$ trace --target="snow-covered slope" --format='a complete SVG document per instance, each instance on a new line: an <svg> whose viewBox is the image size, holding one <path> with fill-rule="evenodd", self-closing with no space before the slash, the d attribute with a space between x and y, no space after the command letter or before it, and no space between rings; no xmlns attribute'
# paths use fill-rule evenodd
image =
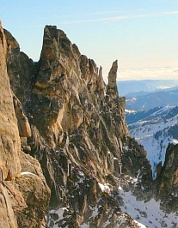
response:
<svg viewBox="0 0 178 228"><path fill-rule="evenodd" d="M130 132L131 136L135 138L139 143L139 144L143 145L145 149L147 152L147 157L151 164L153 172L153 177L155 177L156 171L156 165L161 162L164 163L164 160L167 147L169 143L175 143L175 145L178 141L178 134L176 134L178 128L177 123L178 125L178 107L168 106L167 106L163 108L160 108L150 115L145 118L141 119L138 121L129 125Z"/></svg>
<svg viewBox="0 0 178 228"><path fill-rule="evenodd" d="M113 227L112 220L112 216L105 220L104 224L103 222L102 228L118 228L122 227L129 228L160 228L164 227L173 228L177 228L178 218L178 213L171 213L169 214L164 211L160 209L160 201L156 201L153 197L150 201L140 201L137 196L133 195L132 191L126 190L124 186L130 183L132 183L135 187L139 181L137 178L133 179L133 178L129 176L119 179L120 185L118 189L118 194L122 202L118 204L119 211L115 217L115 224ZM52 228L63 227L67 227L64 221L69 218L70 218L69 209L65 207L54 210L50 210L50 216L51 216L49 221L48 226ZM101 204L99 207L95 206L90 208L90 213L87 215L89 216L88 221L93 221L100 216L102 208ZM101 226L94 226L88 223L84 223L79 227L84 228L101 227ZM103 185L101 184L103 190L104 192L106 188L109 195L112 193L108 184ZM127 220L131 217L133 221L132 225L127 226ZM57 218L55 222L55 217ZM115 199L116 200L117 196Z"/></svg>
<svg viewBox="0 0 178 228"><path fill-rule="evenodd" d="M159 228L163 227L174 228L178 227L177 225L178 221L178 217L176 213L168 214L161 210L160 207L160 201L156 201L153 199L147 202L141 201L137 201L136 197L129 191L129 192L124 191L120 186L119 192L123 200L123 205L121 208L121 210L127 213L136 221L137 221L140 227Z"/></svg>

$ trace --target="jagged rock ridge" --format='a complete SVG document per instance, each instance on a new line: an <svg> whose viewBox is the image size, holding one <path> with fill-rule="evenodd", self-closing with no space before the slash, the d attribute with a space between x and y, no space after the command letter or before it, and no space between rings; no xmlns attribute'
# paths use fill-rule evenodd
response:
<svg viewBox="0 0 178 228"><path fill-rule="evenodd" d="M125 120L125 99L119 97L116 84L117 66L117 61L114 62L108 76L108 85L105 84L102 78L102 68L98 69L94 61L81 54L76 45L71 43L63 31L59 30L54 26L46 26L44 31L43 46L39 62L35 63L20 51L18 43L9 32L5 30L7 46L7 66L11 87L14 93L14 103L17 116L17 121L21 138L21 147L27 156L31 155L39 160L48 185L51 190L47 227L138 227L137 223L126 213L119 208L124 203L118 192L120 184L127 191L131 190L139 200L149 200L153 195L153 184L150 164L146 159L146 153L143 148L130 138ZM29 215L34 212L30 210ZM33 206L35 211L37 207Z"/></svg>

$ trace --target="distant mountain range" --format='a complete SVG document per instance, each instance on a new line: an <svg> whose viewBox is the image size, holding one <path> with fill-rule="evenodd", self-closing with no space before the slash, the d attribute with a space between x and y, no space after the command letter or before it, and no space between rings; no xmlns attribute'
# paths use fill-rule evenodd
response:
<svg viewBox="0 0 178 228"><path fill-rule="evenodd" d="M156 92L149 93L145 95L140 95L132 97L127 97L127 99L126 108L129 110L148 110L157 107L163 107L168 105L173 106L174 106L178 105L178 88L174 89L169 89Z"/></svg>
<svg viewBox="0 0 178 228"><path fill-rule="evenodd" d="M143 95L147 94L151 92L163 91L163 90L172 88L178 86L178 80L142 80L140 81L132 80L130 81L120 81L117 83L119 90L120 96L132 97L134 96Z"/></svg>

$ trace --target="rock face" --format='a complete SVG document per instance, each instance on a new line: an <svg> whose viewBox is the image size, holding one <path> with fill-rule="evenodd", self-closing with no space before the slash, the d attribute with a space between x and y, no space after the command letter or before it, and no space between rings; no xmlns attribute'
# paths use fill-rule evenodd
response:
<svg viewBox="0 0 178 228"><path fill-rule="evenodd" d="M32 60L28 58L28 56L24 53L20 51L20 47L16 40L15 39L11 34L11 33L4 29L4 33L6 38L7 48L7 66L8 74L11 86L12 89L14 93L18 98L22 104L23 105L29 98L29 93L30 95L32 89L33 73L33 68L34 64Z"/></svg>
<svg viewBox="0 0 178 228"><path fill-rule="evenodd" d="M6 57L7 49L7 45L3 30L0 24L0 57L1 55L0 62L0 70L1 74L0 81L0 89L1 87L0 99L1 103L0 108L0 120L1 118L0 127L0 147L1 151L0 156L0 168L1 176L2 176L1 180L12 179L13 177L18 175L21 171L19 155L20 153L20 139L19 137L16 117L13 104L13 100L9 82L9 79L7 74ZM8 161L9 162L4 162L4 161Z"/></svg>
<svg viewBox="0 0 178 228"><path fill-rule="evenodd" d="M80 53L76 45L71 43L64 32L53 26L46 26L44 32L43 45L39 62L35 63L21 52L17 42L9 32L5 31L6 39L2 36L6 44L2 49L7 56L4 60L5 65L7 60L8 74L11 86L10 92L11 96L11 108L14 114L15 128L18 134L17 141L18 149L15 155L19 160L19 170L14 175L14 179L10 177L10 181L3 191L10 189L15 189L13 195L17 195L18 207L12 199L8 200L12 204L9 208L14 226L25 227L43 227L45 211L48 204L49 192L46 182L51 190L51 196L48 208L48 216L47 227L104 227L139 227L137 223L126 213L119 208L124 204L118 190L121 185L126 191L130 191L140 200L149 200L153 195L153 185L151 169L150 165L146 158L146 153L142 146L138 145L134 139L130 138L125 118L125 99L119 97L116 84L117 68L117 61L114 62L108 75L108 86L104 82L102 76L102 68L98 68L93 60L88 58ZM37 160L40 162L46 181L45 181ZM6 66L4 66L8 85L9 87ZM15 177L21 172L20 178ZM29 225L29 217L31 222Z"/></svg>
<svg viewBox="0 0 178 228"><path fill-rule="evenodd" d="M30 136L31 132L28 120L23 113L20 102L11 91L7 70L6 60L10 46L5 37L3 29L0 23L0 86L1 90L0 95L0 212L1 216L0 221L0 227L14 228L19 227L42 227L44 224L45 213L49 201L50 191L47 185L40 166L36 159L22 153L21 149L21 140L19 134L24 137ZM13 95L15 99L13 104ZM18 122L16 116L16 115L18 115ZM14 110L14 103L16 108Z"/></svg>

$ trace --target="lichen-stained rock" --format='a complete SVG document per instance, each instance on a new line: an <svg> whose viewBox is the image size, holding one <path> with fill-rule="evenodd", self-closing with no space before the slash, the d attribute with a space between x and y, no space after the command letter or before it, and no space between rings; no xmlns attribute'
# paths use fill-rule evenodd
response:
<svg viewBox="0 0 178 228"><path fill-rule="evenodd" d="M0 96L0 165L1 179L4 180L11 180L11 179L19 174L21 169L20 164L19 156L20 150L20 141L19 134L17 126L17 122L15 113L13 103L12 95L10 87L9 80L7 73L6 57L7 47L3 29L0 23L0 80L0 89L1 87Z"/></svg>
<svg viewBox="0 0 178 228"><path fill-rule="evenodd" d="M169 213L172 213L178 211L178 196L177 198L178 190L178 145L176 145L170 144L167 149L165 157L165 161L163 167L160 163L158 170L157 175L155 182L155 190L156 198L161 201L161 208Z"/></svg>

